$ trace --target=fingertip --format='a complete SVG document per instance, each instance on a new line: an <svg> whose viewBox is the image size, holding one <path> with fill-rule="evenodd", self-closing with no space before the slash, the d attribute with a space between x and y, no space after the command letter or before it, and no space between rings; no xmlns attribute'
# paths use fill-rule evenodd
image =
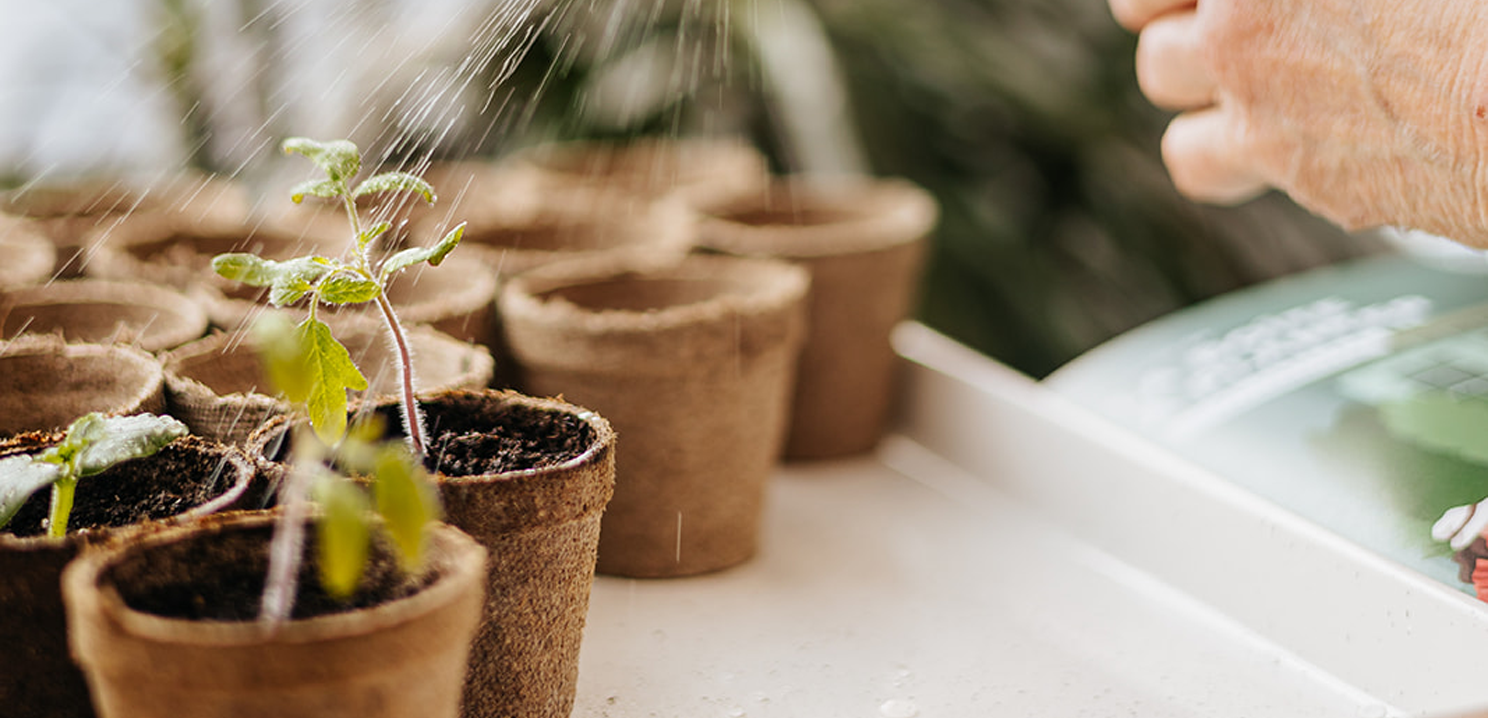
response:
<svg viewBox="0 0 1488 718"><path fill-rule="evenodd" d="M1253 198L1265 191L1268 185L1252 168L1247 159L1247 151L1239 134L1233 130L1228 116L1218 107L1181 114L1172 121L1162 139L1162 156L1175 186L1180 193L1196 201L1217 204L1238 204Z"/></svg>

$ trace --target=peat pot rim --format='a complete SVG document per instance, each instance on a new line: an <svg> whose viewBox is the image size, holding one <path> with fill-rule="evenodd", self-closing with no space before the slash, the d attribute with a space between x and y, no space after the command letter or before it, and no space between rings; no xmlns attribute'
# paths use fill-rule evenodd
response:
<svg viewBox="0 0 1488 718"><path fill-rule="evenodd" d="M802 259L886 250L925 239L934 228L939 216L939 206L927 190L907 180L863 175L801 175L777 177L765 191L718 201L694 203L693 210L699 214L699 246L732 254L781 257ZM816 215L815 221L751 222L742 218L751 214L788 216L793 213Z"/></svg>
<svg viewBox="0 0 1488 718"><path fill-rule="evenodd" d="M222 483L229 471L236 470L227 488L207 501L174 515L117 527L93 528L71 531L61 537L52 537L46 534L22 537L0 530L0 551L40 551L109 542L120 537L161 530L177 526L188 526L228 510L245 495L257 473L257 466L251 457L237 447L188 434L171 442L170 447L196 447L221 450L218 479ZM66 434L60 432L27 432L0 441L0 458L31 452L58 444ZM148 461L149 457L131 461Z"/></svg>
<svg viewBox="0 0 1488 718"><path fill-rule="evenodd" d="M584 451L565 461L534 468L510 470L495 474L451 476L440 473L433 474L439 484L457 485L484 483L495 479L513 483L522 479L567 472L591 462L612 445L615 432L606 419L594 411L557 398L536 397L508 389L452 389L429 394L421 394L417 398L420 409L427 414L429 405L448 398L471 397L493 398L539 410L570 414L583 421L595 435ZM292 415L280 415L269 420L249 437L247 450L250 455L263 461L274 462L272 455L278 452L279 443L287 433L285 425L291 421L304 420ZM398 399L391 397L385 397L374 404L375 408L396 410ZM350 408L353 415L359 410L361 403L357 402Z"/></svg>
<svg viewBox="0 0 1488 718"><path fill-rule="evenodd" d="M486 550L460 530L446 524L436 524L429 533L430 569L437 572L436 580L411 595L366 608L288 621L272 632L258 621L193 620L160 616L128 608L117 588L107 581L110 570L133 555L176 541L210 537L237 529L254 530L271 529L277 514L270 512L235 512L205 518L193 524L165 528L127 543L85 552L63 570L62 583L71 614L75 606L100 613L127 634L180 646L236 648L265 644L305 644L338 641L409 623L456 600L473 583L484 583Z"/></svg>
<svg viewBox="0 0 1488 718"><path fill-rule="evenodd" d="M558 332L575 331L600 335L647 334L719 322L731 316L752 316L785 310L800 301L809 288L809 275L799 267L774 259L695 254L673 259L638 258L622 262L600 258L581 259L540 267L511 279L503 291L500 304L508 322L519 321ZM602 284L684 282L712 288L691 301L653 308L594 308L553 294Z"/></svg>
<svg viewBox="0 0 1488 718"><path fill-rule="evenodd" d="M83 278L59 281L37 286L19 288L5 292L0 298L0 319L4 319L19 307L32 306L63 306L112 305L126 307L146 307L175 317L176 321L148 324L142 327L129 327L132 331L123 337L128 342L113 342L136 345L150 352L164 351L182 345L205 334L209 325L209 315L187 294L169 287L143 281L127 281ZM165 327L164 331L155 328Z"/></svg>

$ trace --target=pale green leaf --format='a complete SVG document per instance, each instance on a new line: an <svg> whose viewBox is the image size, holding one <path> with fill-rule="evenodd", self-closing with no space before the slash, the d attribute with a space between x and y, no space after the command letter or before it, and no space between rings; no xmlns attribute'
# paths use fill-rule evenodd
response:
<svg viewBox="0 0 1488 718"><path fill-rule="evenodd" d="M399 550L400 563L406 572L413 572L423 564L425 529L429 523L438 519L441 513L438 493L431 480L406 447L400 444L392 443L384 446L378 453L374 475L374 488L377 512L383 517L385 529Z"/></svg>
<svg viewBox="0 0 1488 718"><path fill-rule="evenodd" d="M117 417L103 417L97 414L90 414L69 428L68 437L69 443L82 444L73 461L76 476L85 477L97 474L125 461L151 456L176 439L187 435L190 431L183 423L171 417L146 414Z"/></svg>
<svg viewBox="0 0 1488 718"><path fill-rule="evenodd" d="M434 189L429 183L415 175L403 172L389 172L375 175L369 178L356 187L353 193L353 197L360 197L370 194L383 192L410 191L417 193L428 203L433 204L436 200Z"/></svg>
<svg viewBox="0 0 1488 718"><path fill-rule="evenodd" d="M351 360L348 350L334 338L330 329L325 323L310 317L299 325L300 340L305 351L305 370L310 379L311 390L305 403L310 422L319 438L328 445L335 445L345 434L347 418L347 389L362 390L367 389L367 381Z"/></svg>
<svg viewBox="0 0 1488 718"><path fill-rule="evenodd" d="M335 199L343 196L345 189L344 183L334 180L308 180L297 185L291 189L291 200L297 204L301 203L306 195L330 199Z"/></svg>
<svg viewBox="0 0 1488 718"><path fill-rule="evenodd" d="M326 592L333 597L344 599L354 594L368 559L370 536L368 517L369 502L364 492L351 482L328 474L317 483L316 498L321 508L321 515L317 523L318 554L321 583Z"/></svg>
<svg viewBox="0 0 1488 718"><path fill-rule="evenodd" d="M380 294L381 289L378 283L372 280L354 276L338 275L329 278L321 283L318 295L320 301L330 304L342 305L368 302L376 298Z"/></svg>
<svg viewBox="0 0 1488 718"><path fill-rule="evenodd" d="M275 262L272 270L275 274L268 299L275 306L284 306L297 301L315 288L315 284L338 267L334 262L322 257L309 256L297 258L283 262Z"/></svg>
<svg viewBox="0 0 1488 718"><path fill-rule="evenodd" d="M38 460L31 456L22 455L0 459L0 527L7 525L17 511L38 491L54 483L64 475L64 468L58 464Z"/></svg>
<svg viewBox="0 0 1488 718"><path fill-rule="evenodd" d="M322 142L299 137L286 139L281 146L284 152L303 155L323 170L332 181L347 182L360 171L360 153L356 145L346 140L337 140Z"/></svg>
<svg viewBox="0 0 1488 718"><path fill-rule="evenodd" d="M359 246L363 247L391 229L392 225L387 221L381 221L370 228L363 230L358 238Z"/></svg>
<svg viewBox="0 0 1488 718"><path fill-rule="evenodd" d="M380 273L384 282L396 272L426 261L433 266L438 266L450 252L456 248L462 239L466 224L462 222L436 244L428 247L419 247L402 250L388 257L381 266Z"/></svg>
<svg viewBox="0 0 1488 718"><path fill-rule="evenodd" d="M307 352L302 342L303 334L290 318L281 313L265 312L258 316L251 328L254 344L267 378L273 388L282 394L290 403L303 404L308 401L312 388L313 380L308 369Z"/></svg>
<svg viewBox="0 0 1488 718"><path fill-rule="evenodd" d="M212 261L214 271L225 278L253 286L262 287L271 286L278 275L277 262L264 259L252 254L242 253L230 253L215 256Z"/></svg>

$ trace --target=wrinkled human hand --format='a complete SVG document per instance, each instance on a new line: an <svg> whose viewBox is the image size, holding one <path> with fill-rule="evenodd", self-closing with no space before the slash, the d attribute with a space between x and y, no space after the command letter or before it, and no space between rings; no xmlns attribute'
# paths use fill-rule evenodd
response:
<svg viewBox="0 0 1488 718"><path fill-rule="evenodd" d="M1236 203L1274 186L1313 211L1351 230L1387 224L1421 229L1482 247L1488 242L1488 2L1468 0L1109 0L1114 15L1125 26L1140 33L1136 60L1139 85L1155 105L1182 111L1171 123L1163 139L1163 156L1177 188L1195 200Z"/></svg>

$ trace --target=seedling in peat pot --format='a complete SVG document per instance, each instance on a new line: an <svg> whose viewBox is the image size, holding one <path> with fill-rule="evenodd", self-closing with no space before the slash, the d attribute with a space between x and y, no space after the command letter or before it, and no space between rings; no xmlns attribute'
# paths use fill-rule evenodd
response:
<svg viewBox="0 0 1488 718"><path fill-rule="evenodd" d="M385 290L401 270L423 263L438 266L460 241L466 226L462 223L432 246L403 249L374 263L372 244L392 227L387 221L364 228L355 200L376 193L413 191L431 204L435 201L434 188L416 175L403 172L379 173L353 186L352 181L361 169L361 155L356 145L343 139L325 143L294 137L283 143L284 152L304 155L324 171L327 179L307 181L295 187L290 195L297 204L310 195L339 201L347 213L353 240L346 259L311 255L280 262L245 253L222 254L213 259L213 268L219 275L254 286L269 288L269 302L282 307L308 298L308 317L295 328L307 350L307 380L280 387L297 402L295 391L302 389L310 423L322 440L332 445L345 434L347 389L364 390L368 383L351 359L348 350L335 339L329 327L315 316L318 304L341 305L375 302L397 353L401 389L400 406L408 442L416 456L422 458L427 452L426 434L415 397L415 384L408 340Z"/></svg>
<svg viewBox="0 0 1488 718"><path fill-rule="evenodd" d="M167 444L189 433L185 425L170 417L147 414L119 417L106 417L97 413L90 413L72 422L60 443L38 454L14 456L0 460L0 527L4 527L35 493L49 486L52 490L47 534L52 537L65 537L73 504L74 493L79 480L99 474L124 461L151 456Z"/></svg>
<svg viewBox="0 0 1488 718"><path fill-rule="evenodd" d="M289 617L296 593L304 539L303 529L313 503L318 504L317 541L321 586L330 597L344 599L353 596L367 564L374 512L381 519L374 522L391 538L404 574L412 574L422 565L425 528L440 516L438 493L418 459L400 442L375 442L382 428L374 422L362 422L344 436L333 437L339 444L333 465L354 474L371 478L372 499L355 483L331 468L329 447L319 441L316 432L303 431L293 439L289 474L279 492L281 509L270 548L270 560L259 620L273 627ZM271 383L287 388L296 412L304 411L305 378L319 360L320 347L280 315L264 315L253 326L256 343ZM297 420L290 426L303 427Z"/></svg>

